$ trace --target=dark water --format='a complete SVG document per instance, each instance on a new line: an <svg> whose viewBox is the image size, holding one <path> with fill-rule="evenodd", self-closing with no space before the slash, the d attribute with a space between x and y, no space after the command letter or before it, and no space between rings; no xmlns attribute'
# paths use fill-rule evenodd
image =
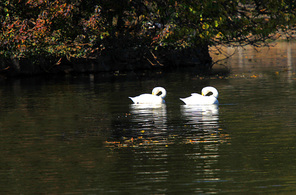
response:
<svg viewBox="0 0 296 195"><path fill-rule="evenodd" d="M193 72L157 73L138 76L132 75L120 75L112 77L105 75L91 75L72 77L40 78L25 78L14 80L1 79L0 88L0 145L1 149L0 172L0 194L232 194L254 194L261 193L294 194L296 190L296 79L295 71L296 44L281 43L277 47L256 52L251 49L243 50L225 63L232 68L232 74L226 78L218 77L205 78L199 77ZM184 105L178 98L188 96L193 92L198 92L207 85L215 86L219 92L219 106L190 107ZM153 108L148 108L131 105L131 101L128 97L150 92L154 86L163 86L167 89L166 105Z"/></svg>

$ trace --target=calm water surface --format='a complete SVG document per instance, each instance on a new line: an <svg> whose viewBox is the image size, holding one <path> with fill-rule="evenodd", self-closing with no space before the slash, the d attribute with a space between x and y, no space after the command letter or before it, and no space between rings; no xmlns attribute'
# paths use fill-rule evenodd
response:
<svg viewBox="0 0 296 195"><path fill-rule="evenodd" d="M250 194L263 193L292 194L296 193L296 78L295 72L296 52L296 43L280 43L276 47L256 52L250 48L240 50L229 60L224 63L232 69L232 74L226 78L219 77L205 78L197 76L194 72L186 73L182 72L150 74L135 76L120 75L112 77L104 75L91 75L74 77L40 78L25 78L13 80L2 79L0 83L0 143L1 149L0 172L0 194L7 194L224 194ZM219 91L219 106L186 106L177 98L189 96L193 92L198 92L207 85L215 86ZM153 108L131 105L131 101L128 97L150 92L154 86L164 86L167 90L166 105ZM227 52L231 53L233 49L229 48Z"/></svg>

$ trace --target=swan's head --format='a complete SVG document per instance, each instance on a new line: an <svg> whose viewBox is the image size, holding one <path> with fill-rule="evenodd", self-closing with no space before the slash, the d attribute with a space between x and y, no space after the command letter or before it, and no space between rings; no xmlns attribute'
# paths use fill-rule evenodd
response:
<svg viewBox="0 0 296 195"><path fill-rule="evenodd" d="M166 96L166 90L162 87L155 87L152 91L152 95L159 95L157 94L161 93L159 96L163 98Z"/></svg>
<svg viewBox="0 0 296 195"><path fill-rule="evenodd" d="M204 96L208 94L208 93L212 93L211 97L212 96L215 96L213 97L218 98L218 92L216 88L210 86L208 87L204 87L202 90L202 95Z"/></svg>

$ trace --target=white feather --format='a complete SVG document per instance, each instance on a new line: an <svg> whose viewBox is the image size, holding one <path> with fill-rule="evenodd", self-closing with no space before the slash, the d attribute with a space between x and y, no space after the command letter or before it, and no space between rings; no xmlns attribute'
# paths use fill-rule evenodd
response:
<svg viewBox="0 0 296 195"><path fill-rule="evenodd" d="M219 103L217 99L218 97L218 90L213 87L206 87L202 89L202 95L196 93L192 93L191 96L190 96L186 98L180 98L186 105L190 105L195 104L193 105L204 104L217 104ZM207 96L205 96L209 93L213 93L211 95Z"/></svg>
<svg viewBox="0 0 296 195"><path fill-rule="evenodd" d="M134 103L135 104L160 104L165 103L165 101L164 99L166 95L166 90L162 87L156 87L152 90L152 94L144 94L134 97L129 97ZM159 95L157 94L162 93Z"/></svg>

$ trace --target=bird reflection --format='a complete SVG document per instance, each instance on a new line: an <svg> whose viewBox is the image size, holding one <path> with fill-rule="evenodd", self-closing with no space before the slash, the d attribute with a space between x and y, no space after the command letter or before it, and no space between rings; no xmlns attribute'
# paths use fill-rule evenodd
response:
<svg viewBox="0 0 296 195"><path fill-rule="evenodd" d="M130 111L132 115L131 121L136 124L133 129L134 130L138 130L144 134L145 135L153 136L154 135L160 135L166 133L167 125L167 114L166 105L164 104L153 105L137 104L131 104L130 107Z"/></svg>
<svg viewBox="0 0 296 195"><path fill-rule="evenodd" d="M201 182L205 184L209 183L214 186L223 180L220 178L221 172L217 167L220 157L219 147L224 140L222 134L218 133L218 125L219 114L217 105L190 106L188 105L181 106L182 118L176 121L167 119L167 108L165 104L155 105L134 104L130 105L129 125L121 139L106 143L109 148L119 148L118 153L114 152L114 155L118 154L118 164L125 167L124 170L132 170L138 179L134 182L138 185L145 185L152 182L157 183L164 183L173 181L189 186L200 185ZM220 189L213 187L211 192L215 193ZM167 190L165 186L160 189L164 192ZM198 190L198 193L205 192ZM177 179L175 175L179 176Z"/></svg>
<svg viewBox="0 0 296 195"><path fill-rule="evenodd" d="M218 105L214 104L215 105L182 105L181 108L182 115L184 116L187 121L186 123L187 125L191 125L197 128L202 131L214 131L218 130L219 125L218 124L219 116Z"/></svg>

